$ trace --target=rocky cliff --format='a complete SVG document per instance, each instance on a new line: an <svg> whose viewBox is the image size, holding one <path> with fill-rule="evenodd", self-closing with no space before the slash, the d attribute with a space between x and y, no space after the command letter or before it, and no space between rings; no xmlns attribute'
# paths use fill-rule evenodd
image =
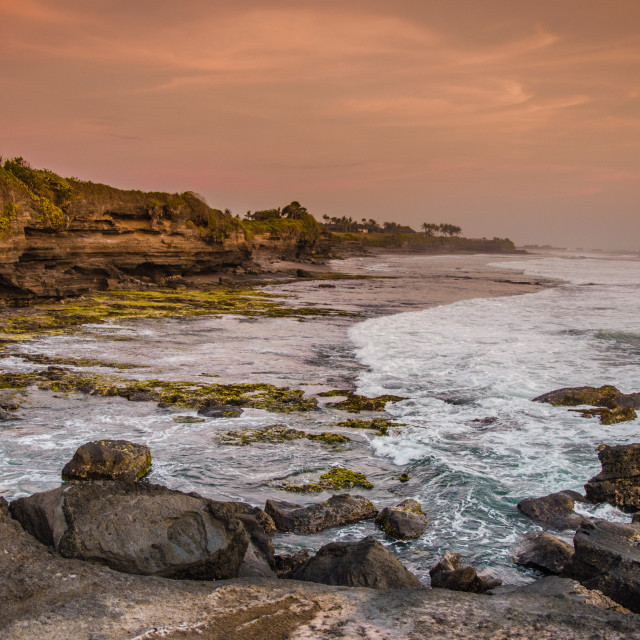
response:
<svg viewBox="0 0 640 640"><path fill-rule="evenodd" d="M24 298L78 295L93 290L140 284L144 282L165 283L172 278L197 274L218 272L250 264L254 253L271 252L280 257L295 258L313 249L320 235L316 220L281 220L281 228L254 228L229 214L210 207L198 195L191 192L176 194L117 189L110 186L61 177L47 170L35 170L20 158L0 164L0 298Z"/></svg>

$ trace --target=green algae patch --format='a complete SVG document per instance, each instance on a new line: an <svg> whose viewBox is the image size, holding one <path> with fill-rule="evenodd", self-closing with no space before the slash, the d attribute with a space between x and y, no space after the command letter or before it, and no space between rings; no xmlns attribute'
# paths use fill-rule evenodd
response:
<svg viewBox="0 0 640 640"><path fill-rule="evenodd" d="M117 396L133 401L155 401L163 406L199 409L209 406L232 405L242 407L262 409L278 413L290 413L296 411L312 411L318 408L316 398L305 398L302 390L261 383L226 384L210 384L198 382L151 380L140 381L123 379L114 376L89 374L74 372L63 367L52 366L45 370L28 374L20 373L10 373L0 374L0 388L24 388L35 383L42 389L62 393L78 392L88 395L108 397Z"/></svg>
<svg viewBox="0 0 640 640"><path fill-rule="evenodd" d="M364 474L340 467L334 467L333 469L321 475L318 482L313 482L300 485L294 485L287 483L278 486L280 489L292 492L303 493L309 493L320 492L330 490L340 490L358 487L366 489L373 489L373 484L369 482Z"/></svg>
<svg viewBox="0 0 640 640"><path fill-rule="evenodd" d="M617 407L612 409L606 408L580 409L570 409L570 411L575 411L581 414L581 416L586 418L599 417L602 424L607 426L633 420L637 418L637 413L633 408L623 407Z"/></svg>
<svg viewBox="0 0 640 640"><path fill-rule="evenodd" d="M55 356L50 356L43 354L14 353L13 355L23 360L36 364L64 366L85 367L94 367L111 368L121 370L127 370L141 368L149 368L145 365L140 365L129 363L107 362L96 359L84 358L78 358Z"/></svg>
<svg viewBox="0 0 640 640"><path fill-rule="evenodd" d="M316 306L302 306L286 305L282 296L252 289L237 289L220 287L208 289L162 289L101 292L71 301L50 302L23 308L18 311L6 310L0 318L0 334L4 334L7 339L27 339L42 335L54 335L70 332L85 324L100 324L112 320L135 318L213 316L226 314L256 317L281 317L297 319L314 317L355 316L351 312Z"/></svg>
<svg viewBox="0 0 640 640"><path fill-rule="evenodd" d="M399 481L403 483L409 482L408 481L412 478L406 473L402 473L398 478Z"/></svg>
<svg viewBox="0 0 640 640"><path fill-rule="evenodd" d="M175 416L171 419L176 423L193 424L206 422L206 419L204 418L192 416Z"/></svg>
<svg viewBox="0 0 640 640"><path fill-rule="evenodd" d="M306 439L323 442L329 444L344 443L350 441L350 439L339 434L325 432L318 434L312 434L299 430L289 428L284 425L278 424L256 429L247 429L227 431L220 436L220 443L226 445L241 446L245 446L257 443L270 443L275 444L287 442L295 440Z"/></svg>
<svg viewBox="0 0 640 640"><path fill-rule="evenodd" d="M375 418L370 420L356 419L349 419L336 424L337 427L356 429L367 429L376 430L378 435L388 435L389 430L394 427L406 426L401 423L396 423L385 418Z"/></svg>
<svg viewBox="0 0 640 640"><path fill-rule="evenodd" d="M371 398L346 390L333 390L317 394L322 397L346 396L345 400L327 404L328 407L353 413L359 413L362 411L375 411L380 412L385 410L385 407L388 402L399 402L408 398L392 395L382 395L377 397Z"/></svg>

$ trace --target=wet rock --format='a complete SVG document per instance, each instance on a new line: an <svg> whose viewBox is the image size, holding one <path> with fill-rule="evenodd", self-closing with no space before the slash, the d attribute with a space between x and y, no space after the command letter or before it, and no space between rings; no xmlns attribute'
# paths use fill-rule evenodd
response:
<svg viewBox="0 0 640 640"><path fill-rule="evenodd" d="M638 512L634 514L632 518L632 524L640 524L640 512Z"/></svg>
<svg viewBox="0 0 640 640"><path fill-rule="evenodd" d="M324 546L304 564L290 572L289 577L294 579L331 585L337 585L378 589L418 589L422 587L417 577L407 570L394 556L372 537L368 537L362 540L354 542L334 542Z"/></svg>
<svg viewBox="0 0 640 640"><path fill-rule="evenodd" d="M635 512L640 510L640 443L613 446L599 445L598 456L602 465L602 472L589 480L585 487L587 498L596 503L606 502L628 512Z"/></svg>
<svg viewBox="0 0 640 640"><path fill-rule="evenodd" d="M285 482L276 486L280 489L297 493L309 493L333 490L352 489L350 488L358 487L369 489L373 488L373 484L367 480L366 476L362 473L340 467L335 467L321 475L318 481L306 483L301 485L295 485Z"/></svg>
<svg viewBox="0 0 640 640"><path fill-rule="evenodd" d="M78 448L73 457L65 466L62 471L62 479L66 481L73 480L120 480L130 482L134 482L145 476L148 472L152 462L151 453L147 446L134 443L124 440L101 440L87 443Z"/></svg>
<svg viewBox="0 0 640 640"><path fill-rule="evenodd" d="M414 539L422 535L426 529L427 525L427 516L422 512L421 505L415 500L408 499L393 507L386 507L377 516L375 522L387 535L393 538L405 540Z"/></svg>
<svg viewBox="0 0 640 640"><path fill-rule="evenodd" d="M460 554L447 551L440 560L429 572L431 579L431 586L434 588L442 588L457 591L461 591L477 593L483 593L502 584L501 580L490 575L478 575L476 569L470 566L460 567Z"/></svg>
<svg viewBox="0 0 640 640"><path fill-rule="evenodd" d="M576 581L568 578L564 578L557 576L545 576L530 584L525 585L516 589L515 592L545 597L553 597L578 603L587 604L608 611L613 611L621 613L629 613L629 610L615 602L600 591L588 589Z"/></svg>
<svg viewBox="0 0 640 640"><path fill-rule="evenodd" d="M570 575L589 589L597 589L618 603L636 613L640 613L640 529L635 525L609 522L605 520L592 520L581 525L574 537L575 554Z"/></svg>
<svg viewBox="0 0 640 640"><path fill-rule="evenodd" d="M222 405L218 406L207 406L199 409L197 413L201 416L216 418L233 418L238 417L244 413L242 409L236 406L228 405Z"/></svg>
<svg viewBox="0 0 640 640"><path fill-rule="evenodd" d="M584 500L581 495L570 491L562 491L538 498L526 498L517 504L517 508L526 516L544 525L558 530L571 529L577 528L586 518L578 514L574 510L575 501L577 496Z"/></svg>
<svg viewBox="0 0 640 640"><path fill-rule="evenodd" d="M255 577L270 578L277 577L276 574L262 552L251 542L250 542L238 571L238 577L243 578L251 578Z"/></svg>
<svg viewBox="0 0 640 640"><path fill-rule="evenodd" d="M571 564L574 553L573 547L544 531L538 531L525 534L513 560L516 564L535 569L544 573L559 575Z"/></svg>
<svg viewBox="0 0 640 640"><path fill-rule="evenodd" d="M304 533L313 533L326 528L374 518L378 512L372 503L362 496L346 494L338 494L324 502L306 506L302 506L290 502L275 500L268 500L265 507L265 511L273 520L278 530L283 531L292 531Z"/></svg>
<svg viewBox="0 0 640 640"><path fill-rule="evenodd" d="M640 393L623 394L613 385L605 385L599 388L591 387L585 387L565 388L552 391L537 397L532 401L549 403L555 406L566 406L570 407L583 405L587 405L601 408L595 409L579 410L583 417L599 416L602 424L611 425L636 419L637 415L635 409L640 407Z"/></svg>
<svg viewBox="0 0 640 640"><path fill-rule="evenodd" d="M605 385L598 388L586 386L582 387L563 388L543 394L533 399L534 402L542 402L549 403L555 406L577 406L584 405L606 407L612 409L617 407L640 408L640 393L624 394L614 386L610 385Z"/></svg>
<svg viewBox="0 0 640 640"><path fill-rule="evenodd" d="M311 557L307 549L302 549L294 553L278 555L275 556L275 573L280 578L288 578L292 571L305 564Z"/></svg>
<svg viewBox="0 0 640 640"><path fill-rule="evenodd" d="M193 494L186 494L153 484L112 481L72 482L59 488L16 500L9 505L11 513L27 531L43 543L52 546L64 557L81 559L106 565L120 572L180 578L208 580L236 577L246 552L250 537L238 520L224 521L213 514L210 501Z"/></svg>

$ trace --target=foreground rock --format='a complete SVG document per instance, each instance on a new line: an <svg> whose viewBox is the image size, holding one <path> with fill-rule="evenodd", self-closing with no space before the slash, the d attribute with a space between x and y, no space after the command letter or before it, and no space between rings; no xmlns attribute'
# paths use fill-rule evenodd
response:
<svg viewBox="0 0 640 640"><path fill-rule="evenodd" d="M574 551L573 547L544 531L528 532L523 538L514 558L514 563L549 574L559 575L570 566L573 559Z"/></svg>
<svg viewBox="0 0 640 640"><path fill-rule="evenodd" d="M636 613L640 613L640 530L637 526L610 522L603 520L595 520L582 524L574 536L575 553L571 575L589 589L598 589L616 602Z"/></svg>
<svg viewBox="0 0 640 640"><path fill-rule="evenodd" d="M62 480L120 480L130 482L137 481L147 474L152 463L151 453L147 446L133 443L125 440L101 440L87 443L78 448L73 457L65 466L62 471Z"/></svg>
<svg viewBox="0 0 640 640"><path fill-rule="evenodd" d="M278 530L287 532L292 531L304 533L313 533L329 527L347 524L362 520L374 518L378 512L372 503L362 496L346 494L338 494L323 502L304 507L287 501L271 500L266 501L265 511L273 520Z"/></svg>
<svg viewBox="0 0 640 640"><path fill-rule="evenodd" d="M640 617L601 610L572 599L519 592L486 597L443 590L384 591L338 587L287 580L258 579L209 582L184 581L119 573L102 566L60 557L24 531L18 523L6 515L0 503L0 603L0 636L5 640L96 640L100 638L123 640L144 636L145 640L281 640L285 637L320 640L342 638L471 638L479 640L502 638L534 638L538 640L584 640L588 639L627 640L637 634Z"/></svg>
<svg viewBox="0 0 640 640"><path fill-rule="evenodd" d="M417 589L423 587L417 577L411 573L381 544L371 536L356 542L334 542L322 547L316 555L303 564L293 569L286 577L294 579L331 585L367 587L374 589Z"/></svg>
<svg viewBox="0 0 640 640"><path fill-rule="evenodd" d="M112 481L95 481L75 483L17 500L10 505L11 513L27 531L43 543L52 546L64 557L81 559L104 564L116 570L128 573L192 579L219 579L237 576L249 543L249 536L240 522L235 519L224 521L213 512L210 501L153 484Z"/></svg>
<svg viewBox="0 0 640 640"><path fill-rule="evenodd" d="M422 511L421 505L415 500L408 499L393 507L386 507L379 513L375 520L377 525L390 537L403 540L414 539L420 536L425 532L427 525L427 518Z"/></svg>
<svg viewBox="0 0 640 640"><path fill-rule="evenodd" d="M462 591L476 593L483 593L502 584L501 580L490 575L479 575L472 566L460 567L460 554L447 551L441 559L429 572L431 579L431 586L434 588L441 588L456 591Z"/></svg>
<svg viewBox="0 0 640 640"><path fill-rule="evenodd" d="M622 613L629 613L629 610L615 602L600 591L596 590L588 589L576 581L568 578L564 578L557 576L546 576L531 583L518 588L517 591L521 593L531 594L549 597L555 597L582 603L590 605L605 610L616 611Z"/></svg>
<svg viewBox="0 0 640 640"><path fill-rule="evenodd" d="M526 498L517 504L517 508L526 516L544 525L557 530L576 529L586 518L578 514L574 510L576 500L585 502L585 498L576 492L567 490L551 494L538 498Z"/></svg>
<svg viewBox="0 0 640 640"><path fill-rule="evenodd" d="M587 498L595 503L606 502L628 512L640 511L640 443L613 446L599 445L598 456L602 465L602 472L589 480L585 487Z"/></svg>

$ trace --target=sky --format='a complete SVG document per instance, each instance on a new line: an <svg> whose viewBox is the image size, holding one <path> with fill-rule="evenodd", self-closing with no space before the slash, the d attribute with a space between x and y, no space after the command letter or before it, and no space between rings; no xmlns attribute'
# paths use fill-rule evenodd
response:
<svg viewBox="0 0 640 640"><path fill-rule="evenodd" d="M509 237L517 243L640 250L640 0L291 0L0 0L0 155L23 157L36 167L124 188L201 193L212 206L240 213L299 201L319 219L323 215L398 221L418 229L423 222L447 222L461 226L468 237Z"/></svg>

